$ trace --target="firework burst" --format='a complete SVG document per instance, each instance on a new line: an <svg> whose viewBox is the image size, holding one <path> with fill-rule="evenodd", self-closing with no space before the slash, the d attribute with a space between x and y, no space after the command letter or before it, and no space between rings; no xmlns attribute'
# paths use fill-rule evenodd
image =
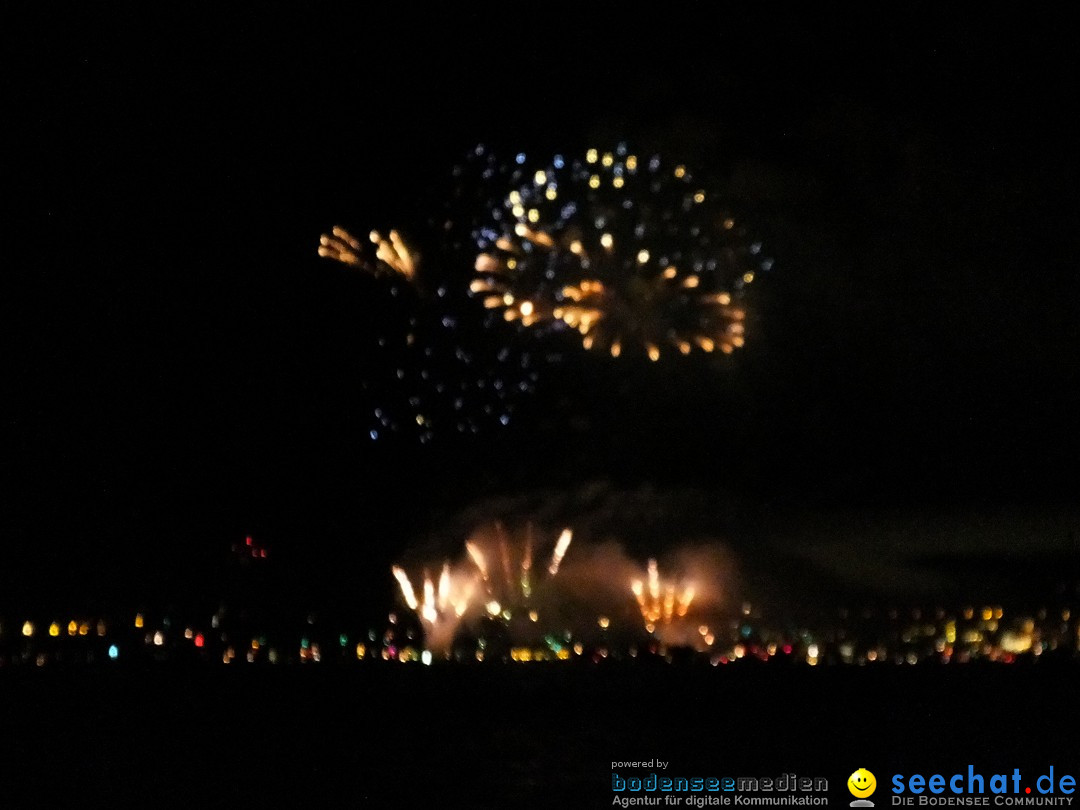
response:
<svg viewBox="0 0 1080 810"><path fill-rule="evenodd" d="M459 193L466 200L484 196L475 189L498 187L480 207L482 214L471 220L471 238L478 251L470 292L506 320L529 326L575 329L586 348L604 350L616 358L633 350L657 361L664 351L730 353L745 343L743 295L760 271L771 268L771 260L762 257L760 243L750 241L715 192L698 183L687 167L653 156L638 156L621 144L611 153L590 148L581 160L559 155L540 165L529 165L523 153L505 165L480 147L474 154L470 171L459 171L459 177L481 176L475 188Z"/></svg>

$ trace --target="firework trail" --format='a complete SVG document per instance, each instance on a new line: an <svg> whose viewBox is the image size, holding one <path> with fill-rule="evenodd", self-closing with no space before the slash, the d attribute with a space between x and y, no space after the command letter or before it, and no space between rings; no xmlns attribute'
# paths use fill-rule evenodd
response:
<svg viewBox="0 0 1080 810"><path fill-rule="evenodd" d="M631 588L639 607L647 632L654 632L658 623L670 624L673 619L685 617L696 592L693 585L680 585L673 581L661 582L657 563L655 559L649 559L647 569L647 583L638 578L631 581Z"/></svg>
<svg viewBox="0 0 1080 810"><path fill-rule="evenodd" d="M465 168L458 171L458 199L478 208L469 221L471 239L477 251L470 291L487 308L526 327L576 329L585 348L608 351L614 358L633 350L657 361L665 350L688 354L695 351L730 353L745 343L743 295L761 270L769 270L772 261L761 256L761 244L750 241L715 192L698 183L688 168L657 156L639 157L620 144L612 153L589 149L582 160L556 155L551 160L532 166L523 153L505 164L479 146Z"/></svg>
<svg viewBox="0 0 1080 810"><path fill-rule="evenodd" d="M475 590L475 584L470 574L454 574L448 562L443 565L437 586L425 569L423 575L422 590L419 599L412 583L404 569L398 566L392 566L392 573L399 585L403 599L408 607L416 613L424 628L426 648L445 656L449 651L458 625L469 608L471 599Z"/></svg>
<svg viewBox="0 0 1080 810"><path fill-rule="evenodd" d="M407 246L397 231L391 230L385 239L378 231L370 231L369 240L375 247L374 259L366 258L363 244L341 226L334 226L329 234L320 235L318 255L364 271L373 275L383 275L398 274L410 282L415 278L420 256Z"/></svg>
<svg viewBox="0 0 1080 810"><path fill-rule="evenodd" d="M701 650L710 647L716 639L707 624L694 622L689 614L698 590L696 581L662 578L656 559L649 559L644 579L637 577L632 578L630 585L646 631L665 644L696 647ZM707 568L690 568L695 576L707 575Z"/></svg>
<svg viewBox="0 0 1080 810"><path fill-rule="evenodd" d="M487 597L486 610L492 616L501 616L508 619L527 610L532 621L536 621L535 590L539 582L538 574L534 567L534 529L532 524L527 524L522 537L512 539L501 523L495 523L493 529L476 533L466 544L467 553L479 574ZM539 577L555 578L572 540L572 530L566 527L559 535L546 566L540 572ZM497 555L498 570L493 572L489 559Z"/></svg>

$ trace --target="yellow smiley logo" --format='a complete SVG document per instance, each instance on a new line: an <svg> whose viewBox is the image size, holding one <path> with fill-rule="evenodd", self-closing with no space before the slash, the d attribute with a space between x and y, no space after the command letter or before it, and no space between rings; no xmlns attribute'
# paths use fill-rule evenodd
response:
<svg viewBox="0 0 1080 810"><path fill-rule="evenodd" d="M873 794L876 788L876 778L872 773L864 768L860 768L852 773L847 782L848 789L853 796L861 799L866 798Z"/></svg>

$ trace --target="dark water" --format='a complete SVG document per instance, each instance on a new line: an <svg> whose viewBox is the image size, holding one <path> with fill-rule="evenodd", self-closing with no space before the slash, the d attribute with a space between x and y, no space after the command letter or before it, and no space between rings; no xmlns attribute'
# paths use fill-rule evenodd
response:
<svg viewBox="0 0 1080 810"><path fill-rule="evenodd" d="M878 807L888 805L887 781L893 773L965 773L969 764L987 775L1019 768L1032 781L1054 764L1057 773L1080 773L1080 671L1071 666L823 669L536 665L430 668L397 665L347 669L153 668L142 670L33 670L0 672L4 806L68 806L76 802L184 806L226 803L248 806L280 801L371 807L609 807L613 760L664 759L671 775L764 776L788 773L829 778L830 805L847 806L845 779L858 766L875 771L880 782Z"/></svg>

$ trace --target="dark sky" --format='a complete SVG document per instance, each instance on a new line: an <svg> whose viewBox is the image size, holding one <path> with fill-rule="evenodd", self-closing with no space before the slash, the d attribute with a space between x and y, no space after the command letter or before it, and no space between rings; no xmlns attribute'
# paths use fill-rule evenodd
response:
<svg viewBox="0 0 1080 810"><path fill-rule="evenodd" d="M514 487L574 487L587 479L722 491L763 508L962 508L1007 503L1035 508L1069 502L1079 482L1077 284L1075 51L1065 19L1052 14L966 15L925 3L841 10L716 7L702 2L644 17L619 4L510 11L228 13L206 8L183 19L68 14L12 24L5 33L5 221L4 485L0 575L12 600L39 593L107 598L134 591L181 593L243 532L257 532L300 571L373 581L411 537L431 531L436 516ZM356 328L368 305L346 274L313 256L317 237L328 225L423 227L418 209L437 196L454 160L477 142L547 154L621 139L660 146L708 167L753 223L777 265L755 291L749 344L732 363L646 368L579 359L555 371L527 420L497 439L427 448L370 449L357 416L360 356Z"/></svg>

